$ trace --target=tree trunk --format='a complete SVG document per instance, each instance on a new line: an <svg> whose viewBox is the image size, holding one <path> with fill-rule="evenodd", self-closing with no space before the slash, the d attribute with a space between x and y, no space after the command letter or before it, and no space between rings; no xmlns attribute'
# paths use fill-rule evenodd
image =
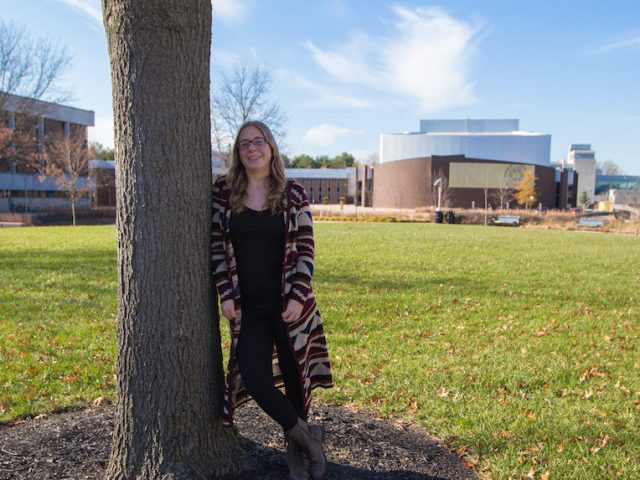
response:
<svg viewBox="0 0 640 480"><path fill-rule="evenodd" d="M247 468L247 461L234 432L221 427L223 376L218 319L210 268L211 168L209 93L210 78L211 0L102 0L111 66L114 113L117 197L118 263L118 302L117 403L113 443L106 479L201 479L217 477Z"/></svg>

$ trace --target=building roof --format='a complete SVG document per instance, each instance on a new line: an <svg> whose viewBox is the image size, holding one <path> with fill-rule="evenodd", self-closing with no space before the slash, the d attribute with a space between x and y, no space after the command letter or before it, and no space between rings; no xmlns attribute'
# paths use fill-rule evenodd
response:
<svg viewBox="0 0 640 480"><path fill-rule="evenodd" d="M355 174L355 167L348 167L340 169L332 168L321 169L307 168L289 168L285 169L285 174L287 178L311 178L315 179L334 178L346 179Z"/></svg>
<svg viewBox="0 0 640 480"><path fill-rule="evenodd" d="M92 169L115 169L115 161L111 160L94 159L89 161L89 168Z"/></svg>
<svg viewBox="0 0 640 480"><path fill-rule="evenodd" d="M0 91L0 107L6 111L13 112L26 111L31 115L44 117L44 118L86 126L93 126L95 123L95 114L93 111L30 98L12 94Z"/></svg>
<svg viewBox="0 0 640 480"><path fill-rule="evenodd" d="M420 121L420 133L506 133L519 131L519 119L424 119Z"/></svg>

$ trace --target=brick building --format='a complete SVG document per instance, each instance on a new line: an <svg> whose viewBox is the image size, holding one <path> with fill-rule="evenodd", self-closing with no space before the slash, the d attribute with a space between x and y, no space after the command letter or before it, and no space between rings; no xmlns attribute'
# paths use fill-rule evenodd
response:
<svg viewBox="0 0 640 480"><path fill-rule="evenodd" d="M33 149L37 152L44 152L45 139L55 134L66 139L78 139L86 145L88 127L94 125L95 112L0 92L0 128L24 132L31 139ZM22 161L20 150L11 145L4 144L0 150L0 211L14 210L21 212L39 211L55 208L66 208L69 204L64 191L52 178L43 177L37 174L31 162ZM81 177L78 183L82 189L88 181L88 170L85 176ZM80 199L78 206L87 206L90 202L90 197Z"/></svg>
<svg viewBox="0 0 640 480"><path fill-rule="evenodd" d="M436 205L437 195L434 183L437 178L443 178L446 197L444 206L462 208L484 207L485 189L487 189L488 204L493 208L499 208L501 193L511 208L515 207L514 202L509 200L517 183L528 169L535 174L535 186L538 204L545 208L567 208L575 205L575 184L578 174L550 166L471 158L462 155L434 156L384 162L374 167L373 207L416 208Z"/></svg>

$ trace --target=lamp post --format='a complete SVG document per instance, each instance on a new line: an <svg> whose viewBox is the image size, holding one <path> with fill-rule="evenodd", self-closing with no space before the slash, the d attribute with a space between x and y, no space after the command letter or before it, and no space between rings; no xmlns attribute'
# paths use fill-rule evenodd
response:
<svg viewBox="0 0 640 480"><path fill-rule="evenodd" d="M442 177L438 177L433 184L433 187L437 187L438 189L438 201L436 210L437 212L441 211L441 204L442 184Z"/></svg>

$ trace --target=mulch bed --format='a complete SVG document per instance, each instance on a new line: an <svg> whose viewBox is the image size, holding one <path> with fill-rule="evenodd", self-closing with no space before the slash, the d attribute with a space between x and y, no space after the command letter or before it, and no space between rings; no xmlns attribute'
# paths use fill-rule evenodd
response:
<svg viewBox="0 0 640 480"><path fill-rule="evenodd" d="M418 427L404 420L378 419L371 413L340 407L315 404L311 420L322 422L327 430L325 449L329 463L327 479L361 480L368 479L385 480L398 479L417 480L478 479L477 474L467 468L462 460L452 453ZM108 462L114 410L112 405L45 416L12 425L0 425L0 480L21 480L62 479L85 480L102 479ZM256 461L259 471L245 479L286 480L287 474L282 431L252 401L237 411L236 424L243 438L243 445Z"/></svg>

